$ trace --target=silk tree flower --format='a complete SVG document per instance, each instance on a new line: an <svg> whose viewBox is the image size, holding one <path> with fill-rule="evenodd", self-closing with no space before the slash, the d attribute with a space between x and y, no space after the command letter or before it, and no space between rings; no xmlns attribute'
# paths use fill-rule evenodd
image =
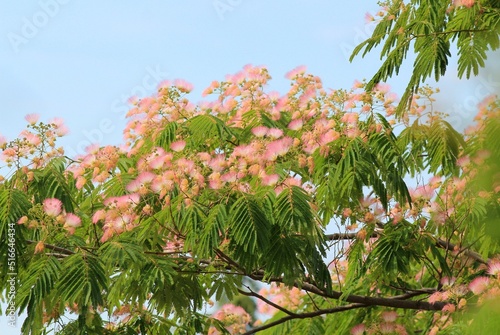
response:
<svg viewBox="0 0 500 335"><path fill-rule="evenodd" d="M27 114L25 117L25 120L31 125L33 125L37 123L40 117L40 115L35 113L31 114Z"/></svg>
<svg viewBox="0 0 500 335"><path fill-rule="evenodd" d="M52 217L56 217L57 216L61 213L62 209L62 203L59 199L55 198L48 198L43 201L43 208L46 214Z"/></svg>
<svg viewBox="0 0 500 335"><path fill-rule="evenodd" d="M262 184L269 186L272 186L276 184L279 180L279 175L277 174L272 174L270 175L264 174L261 176L262 182Z"/></svg>
<svg viewBox="0 0 500 335"><path fill-rule="evenodd" d="M397 317L398 317L398 313L395 311L387 311L382 313L382 318L385 322L389 322L390 323L396 321Z"/></svg>
<svg viewBox="0 0 500 335"><path fill-rule="evenodd" d="M185 147L186 146L186 142L184 140L180 140L171 143L170 147L173 151L178 152L182 151Z"/></svg>
<svg viewBox="0 0 500 335"><path fill-rule="evenodd" d="M5 147L7 143L7 139L2 135L0 135L0 149L4 148Z"/></svg>
<svg viewBox="0 0 500 335"><path fill-rule="evenodd" d="M71 234L74 234L76 228L80 226L81 226L81 219L76 215L72 213L67 213L64 218L65 222L63 227Z"/></svg>
<svg viewBox="0 0 500 335"><path fill-rule="evenodd" d="M267 145L267 149L265 153L264 158L269 161L274 161L278 156L282 156L286 154L289 151L293 144L293 139L289 137L285 137L285 138L271 142Z"/></svg>
<svg viewBox="0 0 500 335"><path fill-rule="evenodd" d="M288 128L292 130L296 131L300 130L303 126L303 120L301 119L295 119L288 124Z"/></svg>
<svg viewBox="0 0 500 335"><path fill-rule="evenodd" d="M253 134L257 137L264 137L268 132L269 130L270 129L264 126L259 126L257 127L256 127L251 130Z"/></svg>
<svg viewBox="0 0 500 335"><path fill-rule="evenodd" d="M351 328L350 334L353 335L362 335L366 332L365 331L366 328L364 324L359 324Z"/></svg>
<svg viewBox="0 0 500 335"><path fill-rule="evenodd" d="M481 293L487 289L490 283L490 278L482 276L478 277L471 281L469 285L469 289L476 295L480 294Z"/></svg>
<svg viewBox="0 0 500 335"><path fill-rule="evenodd" d="M497 276L500 274L500 261L490 262L488 269L488 274L492 275Z"/></svg>
<svg viewBox="0 0 500 335"><path fill-rule="evenodd" d="M182 79L175 79L173 84L182 92L187 93L191 92L193 89L194 88L192 84Z"/></svg>
<svg viewBox="0 0 500 335"><path fill-rule="evenodd" d="M282 135L283 137L283 131L281 129L275 128L270 128L267 134L269 136L276 139L281 137Z"/></svg>
<svg viewBox="0 0 500 335"><path fill-rule="evenodd" d="M225 326L228 331L232 334L241 334L246 331L246 327L251 321L251 317L242 307L231 304L225 304L217 312L213 314L213 318L221 321ZM212 326L209 331L209 335L221 334Z"/></svg>
<svg viewBox="0 0 500 335"><path fill-rule="evenodd" d="M306 73L307 67L303 65L301 65L288 72L285 74L285 78L291 80L298 76L298 75Z"/></svg>

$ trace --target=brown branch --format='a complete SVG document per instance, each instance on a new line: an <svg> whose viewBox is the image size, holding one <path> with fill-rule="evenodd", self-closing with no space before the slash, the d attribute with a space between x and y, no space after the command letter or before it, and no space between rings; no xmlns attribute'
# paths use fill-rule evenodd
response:
<svg viewBox="0 0 500 335"><path fill-rule="evenodd" d="M257 298L263 301L267 304L289 315L289 316L298 317L298 314L294 313L283 307L269 300L263 296L257 293L252 290L247 286L246 286L249 291L249 292L243 291L245 290L238 289L238 292L246 296L252 296Z"/></svg>
<svg viewBox="0 0 500 335"><path fill-rule="evenodd" d="M463 252L465 256L469 257L480 263L487 265L489 263L483 259L480 254L469 249L463 249L459 252ZM456 247L456 245L450 242L445 241L440 239L439 239L436 241L436 245L449 251L455 251Z"/></svg>
<svg viewBox="0 0 500 335"><path fill-rule="evenodd" d="M349 240L354 239L357 237L357 233L332 233L334 234L329 234L325 235L325 239L328 241L343 240ZM378 234L374 233L369 237L378 237Z"/></svg>
<svg viewBox="0 0 500 335"><path fill-rule="evenodd" d="M331 314L348 310L360 308L365 307L371 306L366 304L360 303L351 303L353 304L326 309L322 309L312 312L292 314L270 323L253 329L243 334L244 335L251 335L263 330L268 329L282 323L295 319L301 319L310 318L325 314ZM425 289L405 294L391 297L386 299L403 300L408 299L426 293L430 293L434 289Z"/></svg>
<svg viewBox="0 0 500 335"><path fill-rule="evenodd" d="M71 255L75 254L75 252L71 250L56 246L55 245L47 244L44 243L44 248L50 249L66 255ZM25 241L29 244L34 244L38 243L38 241L28 240Z"/></svg>
<svg viewBox="0 0 500 335"><path fill-rule="evenodd" d="M338 291L333 291L329 293L312 284L305 282L299 284L297 283L293 285L298 288L324 297L338 300L342 298L344 301L352 303L360 303L367 306L382 306L395 308L410 309L436 311L440 310L445 306L445 302L438 302L433 304L422 301L405 300L411 297L430 293L426 292L411 292L400 296L386 297L377 297L354 295L350 295L343 297L343 293ZM248 276L255 280L262 281L264 277L262 270ZM268 281L281 283L283 282L281 277L271 278Z"/></svg>
<svg viewBox="0 0 500 335"><path fill-rule="evenodd" d="M330 314L363 307L367 306L363 304L351 304L349 305L341 306L333 308L328 309L324 309L312 312L303 313L292 315L287 316L275 321L253 329L246 332L242 335L250 335L270 328L293 319L301 319L310 318L325 314Z"/></svg>
<svg viewBox="0 0 500 335"><path fill-rule="evenodd" d="M229 265L242 272L242 274L245 274L246 272L244 268L239 265L239 264L224 253L219 249L216 249L215 252L218 257L223 260Z"/></svg>

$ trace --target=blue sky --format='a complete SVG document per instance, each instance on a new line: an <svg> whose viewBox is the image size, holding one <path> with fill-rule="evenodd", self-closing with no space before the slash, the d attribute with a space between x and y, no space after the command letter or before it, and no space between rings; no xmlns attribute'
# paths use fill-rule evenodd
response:
<svg viewBox="0 0 500 335"><path fill-rule="evenodd" d="M183 78L193 83L196 89L192 94L194 102L200 100L200 93L213 79L223 79L225 74L236 72L247 63L268 66L273 77L272 88L285 93L288 83L283 77L286 72L298 65L307 65L309 71L321 77L328 88L349 88L354 80L371 77L381 63L374 53L365 59L358 58L349 64L348 57L353 47L369 35L371 28L365 24L364 16L366 12L374 12L379 8L374 1L359 1L342 2L319 0L266 1L253 0L160 1L156 0L108 2L67 0L38 0L40 1L4 2L0 7L0 92L2 121L0 125L0 133L12 139L24 128L23 116L29 113L40 113L44 121L56 116L64 118L72 133L63 141L70 156L80 152L91 142L116 145L120 141L126 110L126 98L134 94L153 93L154 85L162 79ZM451 98L455 93L462 100L470 92L460 92L468 85L457 81L451 68L447 77L440 85L453 87ZM468 104L468 113L462 112L455 122L458 127L464 127L479 93L473 95ZM400 93L409 75L408 66L399 77L390 82Z"/></svg>
<svg viewBox="0 0 500 335"><path fill-rule="evenodd" d="M70 155L81 153L90 142L99 142L100 144L119 144L125 122L126 100L132 94L153 93L155 85L164 79L182 78L194 84L193 102L200 101L201 92L212 80L223 79L226 73L235 73L246 64L267 65L273 78L270 89L286 92L289 82L283 76L288 71L299 65L306 65L311 73L318 74L329 88L349 88L355 79L369 78L378 68L380 62L375 54L349 64L348 57L354 46L369 36L371 29L363 20L366 12L375 12L378 8L376 1L281 0L281 1L264 1L264 0L188 0L185 1L77 1L77 0L4 1L0 4L0 133L9 139L15 138L25 125L24 115L39 112L44 122L54 117L64 117L71 133L62 141ZM447 75L439 85L443 92L438 105L451 114L451 121L457 128L464 128L472 117L475 105L483 96L500 90L500 84L490 74L499 73L493 62L488 65L497 72L484 71L483 77L468 82L457 81L455 68L451 65ZM391 83L400 94L410 74L407 67ZM0 317L0 329L5 327L5 317Z"/></svg>
<svg viewBox="0 0 500 335"><path fill-rule="evenodd" d="M329 1L278 1L274 2L241 0L171 1L134 1L108 2L65 0L44 0L4 4L0 26L0 72L0 91L2 122L0 132L12 139L24 126L23 115L30 113L40 113L43 119L59 116L65 119L72 133L66 141L79 153L87 138L101 139L97 132L103 119L111 119L117 127L107 132L102 131L102 142L116 143L120 139L125 111L123 100L135 92L144 92L154 80L182 78L192 82L196 89L193 93L194 101L198 101L201 90L213 80L224 78L224 74L236 72L247 63L268 66L274 79L273 88L284 92L288 86L283 74L298 65L305 64L311 72L321 76L330 87L349 87L355 79L371 74L375 67L360 59L351 65L346 58L357 42L368 36L364 21L365 11L378 9L376 3L368 6L360 1L346 3L340 8Z"/></svg>

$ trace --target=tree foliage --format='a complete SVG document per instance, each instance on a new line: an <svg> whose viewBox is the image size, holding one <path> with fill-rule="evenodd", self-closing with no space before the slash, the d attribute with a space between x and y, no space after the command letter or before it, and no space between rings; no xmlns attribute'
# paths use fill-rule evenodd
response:
<svg viewBox="0 0 500 335"><path fill-rule="evenodd" d="M381 45L382 67L368 83L358 83L350 90L325 91L319 78L299 67L287 74L292 86L285 95L265 91L270 76L265 68L246 66L242 71L208 87L203 94L216 96L213 100L195 105L186 98L193 87L184 81L163 82L155 95L133 101L122 147L91 145L84 156L68 158L55 141L67 131L60 118L43 124L36 115L27 115L28 128L12 141L0 140L3 159L12 172L0 182L1 295L16 312L28 314L22 328L23 334L43 334L52 329L59 334L223 334L344 333L361 334L476 333L492 331L486 321L495 310L500 286L499 229L499 102L492 97L480 104L475 126L460 134L431 105L433 90L421 85L431 75L437 80L446 72L453 42L458 48L458 77L476 75L486 59L487 51L498 49L499 7L495 1L397 1L386 2L373 36L355 49L352 57ZM410 81L400 103L382 82L398 72L412 45L416 56ZM268 321L255 320L255 301L259 314L270 314ZM213 300L239 302L240 307L230 303L212 308Z"/></svg>
<svg viewBox="0 0 500 335"><path fill-rule="evenodd" d="M15 258L15 311L28 314L22 328L23 334L41 334L57 326L59 334L140 334L309 333L385 332L424 333L461 326L469 305L480 303L499 289L498 197L500 185L495 165L498 161L498 101L492 99L482 104L476 126L465 135L456 132L429 103L433 91L424 87L403 116L393 116L397 106L394 95L383 84L366 91L367 84L357 83L353 89L325 91L319 78L299 67L287 74L292 86L285 95L265 91L270 76L265 68L249 66L220 82L214 81L203 93L216 99L195 105L186 98L192 87L187 82L163 83L154 96L136 100L129 112L123 147L91 145L81 157L67 158L55 142L66 130L59 119L44 123L35 115L27 115L28 127L17 140L1 142L2 158L12 170L0 183L1 292L9 292L12 269L6 265ZM272 313L270 320L255 323L245 309L227 303L214 313L211 304L238 296L256 301L259 313Z"/></svg>
<svg viewBox="0 0 500 335"><path fill-rule="evenodd" d="M409 105L413 95L418 93L418 89L425 80L432 77L437 81L446 71L454 47L458 50L457 61L459 78L477 75L480 68L484 67L488 52L500 48L500 3L496 0L413 0L409 1L397 0L381 2L382 10L376 15L379 19L371 37L356 47L351 55L351 59L360 54L364 56L375 48L381 46L380 56L384 63L367 84L367 89L371 89L380 82L386 82L388 78L398 74L408 54L415 55L411 76L396 112L401 116Z"/></svg>

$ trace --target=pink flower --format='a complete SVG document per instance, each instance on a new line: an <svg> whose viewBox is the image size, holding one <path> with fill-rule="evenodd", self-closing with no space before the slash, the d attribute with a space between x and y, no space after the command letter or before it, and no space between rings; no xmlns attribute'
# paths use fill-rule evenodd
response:
<svg viewBox="0 0 500 335"><path fill-rule="evenodd" d="M301 74L304 74L307 68L306 66L302 65L301 65L288 72L285 74L285 78L292 80L293 79L297 76Z"/></svg>
<svg viewBox="0 0 500 335"><path fill-rule="evenodd" d="M378 83L377 85L376 83L375 89L381 93L388 93L390 89L390 85L388 84L382 83Z"/></svg>
<svg viewBox="0 0 500 335"><path fill-rule="evenodd" d="M48 123L53 124L57 127L62 126L64 124L64 120L61 118L58 117L54 118Z"/></svg>
<svg viewBox="0 0 500 335"><path fill-rule="evenodd" d="M268 175L267 174L262 176L262 182L264 185L271 186L275 185L278 181L279 179L279 175L276 174Z"/></svg>
<svg viewBox="0 0 500 335"><path fill-rule="evenodd" d="M387 311L382 313L382 319L386 322L393 322L397 319L398 315L398 313L394 311Z"/></svg>
<svg viewBox="0 0 500 335"><path fill-rule="evenodd" d="M62 203L59 199L55 198L48 198L43 201L43 208L46 214L50 216L55 217L61 213L62 209Z"/></svg>
<svg viewBox="0 0 500 335"><path fill-rule="evenodd" d="M2 148L7 142L7 140L4 136L0 135L0 148Z"/></svg>
<svg viewBox="0 0 500 335"><path fill-rule="evenodd" d="M353 335L363 335L365 331L365 327L366 328L364 324L358 324L351 329L350 334Z"/></svg>
<svg viewBox="0 0 500 335"><path fill-rule="evenodd" d="M68 230L70 234L73 234L75 230L75 228L81 226L81 220L79 217L72 213L68 213L65 215L65 219L64 228Z"/></svg>
<svg viewBox="0 0 500 335"><path fill-rule="evenodd" d="M227 163L224 155L217 155L217 156L213 158L208 162L208 166L215 172L221 172L226 167Z"/></svg>
<svg viewBox="0 0 500 335"><path fill-rule="evenodd" d="M34 146L38 146L41 142L41 140L39 136L32 133L26 130L24 130L21 134L28 142Z"/></svg>
<svg viewBox="0 0 500 335"><path fill-rule="evenodd" d="M455 312L456 308L457 307L453 304L447 304L443 307L442 311L444 312L451 313Z"/></svg>
<svg viewBox="0 0 500 335"><path fill-rule="evenodd" d="M283 131L281 129L275 128L270 128L267 134L269 136L275 138L281 138L279 137L283 136Z"/></svg>
<svg viewBox="0 0 500 335"><path fill-rule="evenodd" d="M69 128L66 125L62 124L58 126L57 127L55 130L56 135L60 137L64 136L65 135L69 132Z"/></svg>
<svg viewBox="0 0 500 335"><path fill-rule="evenodd" d="M451 286L455 283L456 279L455 277L443 277L440 282L443 286Z"/></svg>
<svg viewBox="0 0 500 335"><path fill-rule="evenodd" d="M92 217L92 221L95 225L96 224L100 221L104 220L106 217L106 211L102 209L97 211L96 211Z"/></svg>
<svg viewBox="0 0 500 335"><path fill-rule="evenodd" d="M160 90L165 89L171 86L171 81L167 80L163 80L157 85L157 89Z"/></svg>
<svg viewBox="0 0 500 335"><path fill-rule="evenodd" d="M216 172L209 175L209 187L212 189L219 189L223 187L223 183L221 179L220 173Z"/></svg>
<svg viewBox="0 0 500 335"><path fill-rule="evenodd" d="M363 83L357 80L355 80L353 84L353 88L361 88L365 85Z"/></svg>
<svg viewBox="0 0 500 335"><path fill-rule="evenodd" d="M424 186L419 186L414 190L410 189L410 194L413 199L417 199L421 198L426 200L430 200L434 197L435 193L434 189L427 185L422 185Z"/></svg>
<svg viewBox="0 0 500 335"><path fill-rule="evenodd" d="M180 140L178 141L172 142L170 145L170 147L173 151L178 152L182 151L185 147L186 146L186 142L184 140Z"/></svg>
<svg viewBox="0 0 500 335"><path fill-rule="evenodd" d="M387 334L391 333L395 330L394 325L395 324L385 322L383 323L381 323L379 327L381 333L383 334Z"/></svg>
<svg viewBox="0 0 500 335"><path fill-rule="evenodd" d="M227 173L226 173L221 176L221 180L224 182L235 182L237 179L237 173L235 172L229 172Z"/></svg>
<svg viewBox="0 0 500 335"><path fill-rule="evenodd" d="M184 80L180 79L176 79L175 81L174 79L174 86L176 86L181 92L188 93L192 91L193 89L193 85L190 83Z"/></svg>
<svg viewBox="0 0 500 335"><path fill-rule="evenodd" d="M345 217L349 217L351 216L353 212L352 209L348 208L344 208L343 211L343 216Z"/></svg>
<svg viewBox="0 0 500 335"><path fill-rule="evenodd" d="M202 96L204 97L210 94L212 94L215 89L219 87L219 85L220 85L218 81L212 81L212 82L209 87L208 87L202 92Z"/></svg>
<svg viewBox="0 0 500 335"><path fill-rule="evenodd" d="M25 116L25 120L30 124L33 125L37 123L40 117L40 115L38 114L29 114Z"/></svg>
<svg viewBox="0 0 500 335"><path fill-rule="evenodd" d="M429 303L434 304L436 302L442 301L443 300L443 296L442 292L436 291L438 292L435 292L429 296L428 301Z"/></svg>
<svg viewBox="0 0 500 335"><path fill-rule="evenodd" d="M469 289L476 295L480 294L481 293L486 290L489 285L490 281L489 277L485 277L481 276L474 279L469 285Z"/></svg>
<svg viewBox="0 0 500 335"><path fill-rule="evenodd" d="M292 121L288 124L288 128L292 130L300 130L302 128L303 124L303 123L302 119L297 119Z"/></svg>
<svg viewBox="0 0 500 335"><path fill-rule="evenodd" d="M475 2L475 0L455 0L454 2L455 6L464 6L469 8L473 6Z"/></svg>
<svg viewBox="0 0 500 335"><path fill-rule="evenodd" d="M488 274L498 276L500 273L500 261L490 262L488 269Z"/></svg>
<svg viewBox="0 0 500 335"><path fill-rule="evenodd" d="M269 161L271 161L275 160L278 156L282 156L284 155L289 151L293 144L293 139L289 137L285 137L285 138L271 142L268 144L267 149L265 154L265 158Z"/></svg>
<svg viewBox="0 0 500 335"><path fill-rule="evenodd" d="M137 181L143 184L151 183L156 176L154 173L150 172L141 172L137 178Z"/></svg>
<svg viewBox="0 0 500 335"><path fill-rule="evenodd" d="M253 134L257 137L264 137L268 132L269 130L270 129L264 126L259 126L257 127L256 127L251 130Z"/></svg>
<svg viewBox="0 0 500 335"><path fill-rule="evenodd" d="M151 160L149 163L149 167L156 170L162 168L165 162L165 156L162 154L152 159Z"/></svg>
<svg viewBox="0 0 500 335"><path fill-rule="evenodd" d="M80 190L80 188L81 190L87 181L86 178L82 176L78 176L76 182L76 188Z"/></svg>
<svg viewBox="0 0 500 335"><path fill-rule="evenodd" d="M358 120L359 116L357 113L352 113L352 112L350 113L345 113L341 119L341 121L347 123L352 124L356 124Z"/></svg>
<svg viewBox="0 0 500 335"><path fill-rule="evenodd" d="M374 18L372 14L368 13L366 13L365 16L365 21L366 23L370 23L370 22L374 21Z"/></svg>
<svg viewBox="0 0 500 335"><path fill-rule="evenodd" d="M321 145L325 145L334 141L340 138L340 134L334 130L332 129L329 130L329 131L325 133L320 136L320 141L319 141Z"/></svg>
<svg viewBox="0 0 500 335"><path fill-rule="evenodd" d="M439 187L442 183L441 178L442 180L441 176L434 176L429 180L428 184L430 187L435 189Z"/></svg>
<svg viewBox="0 0 500 335"><path fill-rule="evenodd" d="M13 148L6 148L2 153L2 159L13 158L16 156L16 150Z"/></svg>

